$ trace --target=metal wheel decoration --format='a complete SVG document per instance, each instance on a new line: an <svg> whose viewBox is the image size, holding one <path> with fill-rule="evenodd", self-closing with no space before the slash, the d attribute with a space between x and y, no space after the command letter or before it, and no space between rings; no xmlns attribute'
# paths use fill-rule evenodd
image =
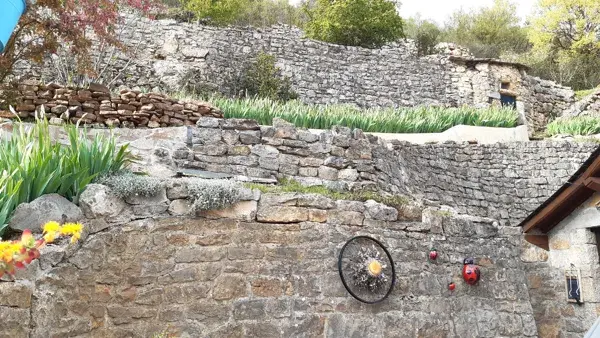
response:
<svg viewBox="0 0 600 338"><path fill-rule="evenodd" d="M362 302L372 304L380 302L387 298L391 292L394 286L396 278L394 264L391 255L381 242L368 236L356 236L345 243L340 252L338 260L338 269L343 284L346 289L353 297Z"/></svg>

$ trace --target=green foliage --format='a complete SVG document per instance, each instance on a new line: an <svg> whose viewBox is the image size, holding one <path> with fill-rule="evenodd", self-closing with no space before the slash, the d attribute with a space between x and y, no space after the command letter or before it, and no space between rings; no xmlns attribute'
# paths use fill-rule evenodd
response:
<svg viewBox="0 0 600 338"><path fill-rule="evenodd" d="M345 200L362 201L373 200L377 202L385 204L389 206L398 207L409 203L409 199L407 197L399 195L393 195L385 193L368 191L341 192L332 190L324 186L305 186L293 179L285 178L280 180L278 185L265 185L248 183L243 185L250 189L257 189L264 193L272 193L293 192L309 194L317 194L329 197L335 200Z"/></svg>
<svg viewBox="0 0 600 338"><path fill-rule="evenodd" d="M301 11L284 0L181 0L182 5L184 10L195 15L196 18L208 24L218 26L234 25L241 26L252 26L259 27L270 26L279 23L298 26L301 26L304 17Z"/></svg>
<svg viewBox="0 0 600 338"><path fill-rule="evenodd" d="M547 134L551 136L561 134L588 136L587 135L600 134L600 118L587 116L581 116L583 117L564 118L555 120L547 125Z"/></svg>
<svg viewBox="0 0 600 338"><path fill-rule="evenodd" d="M165 185L164 181L159 178L136 174L128 170L123 170L116 172L111 172L98 177L94 182L100 184L110 187L112 192L118 197L123 199L128 197L139 196L149 197L157 195Z"/></svg>
<svg viewBox="0 0 600 338"><path fill-rule="evenodd" d="M486 7L468 12L461 10L454 13L451 17L447 25L446 39L450 41L469 48L474 55L478 57L484 57L499 58L503 53L510 52L522 52L528 49L528 42L526 29L522 28L519 24L519 20L516 10L516 6L506 0L495 0L493 7Z"/></svg>
<svg viewBox="0 0 600 338"><path fill-rule="evenodd" d="M247 68L242 80L242 86L247 96L255 96L268 99L285 101L297 98L297 94L292 91L290 81L288 77L282 76L280 68L276 66L276 58L272 55L260 52L257 56L255 61Z"/></svg>
<svg viewBox="0 0 600 338"><path fill-rule="evenodd" d="M600 13L600 2L596 0L541 0L538 4L538 15L533 19L529 33L529 38L533 46L532 54L527 56L534 70L534 74L540 76L554 80L577 89L585 89L593 87L600 83Z"/></svg>
<svg viewBox="0 0 600 338"><path fill-rule="evenodd" d="M386 0L316 0L316 5L311 8L305 7L309 18L305 27L306 35L311 38L322 41L338 44L371 48L380 47L389 42L396 41L404 37L403 22L397 13L395 4Z"/></svg>
<svg viewBox="0 0 600 338"><path fill-rule="evenodd" d="M278 117L292 123L298 127L317 129L329 129L333 126L338 125L361 129L367 132L398 133L428 133L441 132L457 125L464 125L498 127L515 127L518 123L518 115L514 110L499 108L480 109L469 107L456 108L426 107L371 109L361 109L347 105L309 105L294 101L290 101L283 103L272 100L255 98L237 99L215 97L209 100L223 111L226 118L245 118L254 119L264 125L271 125L273 118Z"/></svg>
<svg viewBox="0 0 600 338"><path fill-rule="evenodd" d="M0 211L0 235L4 232L7 219L18 204L29 202L45 194L57 193L76 202L79 195L90 182L99 174L119 170L126 165L128 158L127 146L123 146L117 149L114 138L98 136L89 141L84 133L73 126L66 126L65 130L69 139L69 144L65 146L52 142L47 121L40 118L30 128L19 122L14 124L12 135L10 139L0 143L0 170L3 189L0 189L0 201L3 202Z"/></svg>
<svg viewBox="0 0 600 338"><path fill-rule="evenodd" d="M191 202L193 200L193 208L195 211L210 210L216 210L223 209L236 203L239 202L242 195L241 186L232 181L226 180L191 179L190 179L186 183Z"/></svg>
<svg viewBox="0 0 600 338"><path fill-rule="evenodd" d="M580 100L596 92L600 91L600 88L591 88L593 89L589 89L579 90L575 92L576 100Z"/></svg>
<svg viewBox="0 0 600 338"><path fill-rule="evenodd" d="M406 24L406 36L415 41L418 51L419 56L429 55L434 53L434 47L441 41L443 30L435 23L431 21L418 18L410 18Z"/></svg>

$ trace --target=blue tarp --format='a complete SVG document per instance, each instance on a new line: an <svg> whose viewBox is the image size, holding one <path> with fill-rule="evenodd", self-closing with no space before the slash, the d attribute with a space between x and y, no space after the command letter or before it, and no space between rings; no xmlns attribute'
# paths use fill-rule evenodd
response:
<svg viewBox="0 0 600 338"><path fill-rule="evenodd" d="M26 5L25 0L0 0L0 52L2 52L21 16L25 9Z"/></svg>

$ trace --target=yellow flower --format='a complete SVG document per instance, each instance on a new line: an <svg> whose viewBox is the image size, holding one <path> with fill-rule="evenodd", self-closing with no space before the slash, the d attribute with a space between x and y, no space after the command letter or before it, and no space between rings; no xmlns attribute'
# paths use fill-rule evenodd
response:
<svg viewBox="0 0 600 338"><path fill-rule="evenodd" d="M77 242L80 238L80 233L77 233L73 234L73 235L71 239L71 243L73 243Z"/></svg>
<svg viewBox="0 0 600 338"><path fill-rule="evenodd" d="M83 227L83 225L79 223L65 223L60 230L61 235L80 235L82 231Z"/></svg>
<svg viewBox="0 0 600 338"><path fill-rule="evenodd" d="M58 232L47 232L43 237L45 242L47 243L51 243L55 240L57 233Z"/></svg>
<svg viewBox="0 0 600 338"><path fill-rule="evenodd" d="M60 231L61 227L59 223L54 221L49 221L51 222L47 222L42 228L44 233L55 232Z"/></svg>

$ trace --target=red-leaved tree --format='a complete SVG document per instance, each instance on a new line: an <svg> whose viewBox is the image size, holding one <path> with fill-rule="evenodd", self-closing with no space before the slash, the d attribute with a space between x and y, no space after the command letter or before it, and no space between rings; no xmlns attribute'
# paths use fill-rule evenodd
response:
<svg viewBox="0 0 600 338"><path fill-rule="evenodd" d="M0 56L0 83L2 83L12 74L15 63L22 60L27 61L42 62L46 54L55 52L60 48L67 48L66 52L72 55L77 65L77 70L83 74L92 72L90 51L93 39L97 42L122 47L115 34L116 27L120 20L119 11L126 9L139 11L147 16L154 10L159 7L158 0L37 0L28 4L27 8L13 34L7 43L4 52Z"/></svg>

